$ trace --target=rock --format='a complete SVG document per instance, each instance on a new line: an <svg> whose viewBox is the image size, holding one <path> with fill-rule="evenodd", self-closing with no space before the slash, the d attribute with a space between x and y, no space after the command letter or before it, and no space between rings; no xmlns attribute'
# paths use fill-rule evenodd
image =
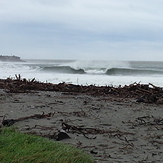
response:
<svg viewBox="0 0 163 163"><path fill-rule="evenodd" d="M13 119L5 119L7 120L3 120L2 123L3 126L8 126L6 127L11 126L16 122L14 119Z"/></svg>
<svg viewBox="0 0 163 163"><path fill-rule="evenodd" d="M59 141L65 139L69 139L71 137L63 130L61 130L57 136L56 140Z"/></svg>

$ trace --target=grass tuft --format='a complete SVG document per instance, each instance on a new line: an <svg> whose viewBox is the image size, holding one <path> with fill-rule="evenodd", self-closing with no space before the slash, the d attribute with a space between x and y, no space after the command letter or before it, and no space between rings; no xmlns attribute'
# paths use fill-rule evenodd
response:
<svg viewBox="0 0 163 163"><path fill-rule="evenodd" d="M53 141L48 139L33 135L24 134L19 132L12 128L4 128L0 130L0 150L1 148L0 157L1 163L92 163L94 162L92 158L88 155L84 153L84 152L69 145L66 145L62 143Z"/></svg>

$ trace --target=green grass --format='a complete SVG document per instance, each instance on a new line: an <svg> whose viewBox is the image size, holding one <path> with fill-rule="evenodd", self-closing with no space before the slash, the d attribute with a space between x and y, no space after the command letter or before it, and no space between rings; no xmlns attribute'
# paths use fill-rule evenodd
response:
<svg viewBox="0 0 163 163"><path fill-rule="evenodd" d="M93 159L82 151L73 147L69 145L66 145L62 143L53 141L48 139L37 136L25 134L16 131L15 129L11 128L5 128L0 130L0 163L94 163Z"/></svg>

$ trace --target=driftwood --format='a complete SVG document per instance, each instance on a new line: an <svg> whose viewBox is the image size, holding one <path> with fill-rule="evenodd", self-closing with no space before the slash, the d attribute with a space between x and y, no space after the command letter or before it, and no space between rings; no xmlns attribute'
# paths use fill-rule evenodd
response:
<svg viewBox="0 0 163 163"><path fill-rule="evenodd" d="M6 118L5 114L3 117L2 124L4 126L11 126L15 123L21 121L23 121L29 119L39 119L52 117L55 113L52 113L52 112L45 114L44 112L41 114L36 114L29 116L23 117L16 119L4 119Z"/></svg>
<svg viewBox="0 0 163 163"><path fill-rule="evenodd" d="M111 136L109 137L116 137L120 138L125 136L126 135L134 135L134 133L128 132L123 132L119 130L107 130L96 128L88 128L76 126L67 124L68 123L63 122L62 125L63 130L67 131L68 132L76 133L81 134L88 139L96 139L96 135L95 137L89 137L86 135L90 134L95 135L99 134L103 134L107 133Z"/></svg>
<svg viewBox="0 0 163 163"><path fill-rule="evenodd" d="M156 86L150 83L148 84L144 84L134 83L130 85L121 87L121 86L117 87L109 86L98 86L92 85L86 86L63 83L56 84L39 82L34 79L36 78L29 80L23 78L23 80L20 75L15 75L15 78L0 79L0 89L4 89L6 92L11 93L27 93L33 91L56 91L68 93L70 94L75 93L84 93L95 96L111 96L123 98L136 98L137 100L135 101L139 102L152 103L163 103L163 88L159 87Z"/></svg>
<svg viewBox="0 0 163 163"><path fill-rule="evenodd" d="M149 125L154 126L159 126L163 125L163 118L157 117L158 118L151 116L142 116L144 117L139 117L136 119L137 125L138 125L151 126Z"/></svg>

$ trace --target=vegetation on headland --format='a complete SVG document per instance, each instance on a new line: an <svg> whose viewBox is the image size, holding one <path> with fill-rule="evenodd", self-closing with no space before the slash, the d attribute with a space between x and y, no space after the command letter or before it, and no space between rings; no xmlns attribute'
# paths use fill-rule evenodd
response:
<svg viewBox="0 0 163 163"><path fill-rule="evenodd" d="M0 61L7 62L26 62L22 60L21 59L21 58L17 56L13 55L13 56L4 55L0 55Z"/></svg>
<svg viewBox="0 0 163 163"><path fill-rule="evenodd" d="M92 163L94 162L92 158L91 157L80 150L73 147L69 145L66 145L62 143L53 141L48 139L33 135L24 134L19 132L12 128L4 128L0 130L0 150L1 148L0 157L1 163L53 163Z"/></svg>

